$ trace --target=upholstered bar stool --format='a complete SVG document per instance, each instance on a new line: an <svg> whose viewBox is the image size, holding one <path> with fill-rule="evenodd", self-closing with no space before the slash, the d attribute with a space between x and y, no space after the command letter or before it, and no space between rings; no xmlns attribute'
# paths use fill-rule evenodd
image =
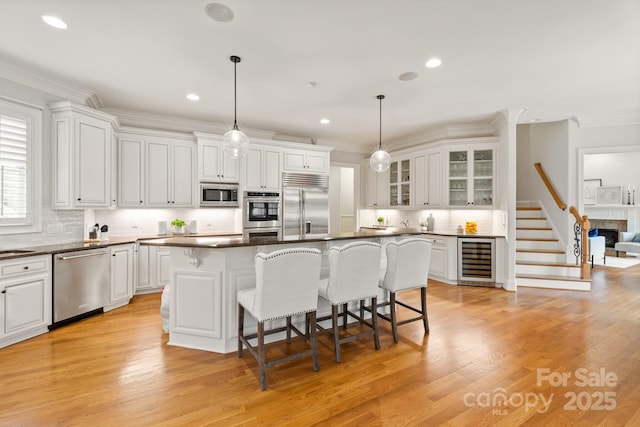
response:
<svg viewBox="0 0 640 427"><path fill-rule="evenodd" d="M422 238L409 238L396 242L389 242L385 247L387 262L386 268L381 275L380 287L388 291L390 295L389 301L380 307L390 305L390 316L378 312L378 316L391 323L394 342L398 342L397 326L415 321L422 320L424 326L425 334L429 332L429 328L426 303L426 292L432 242ZM416 308L396 299L399 291L420 288L421 296L421 308ZM420 314L420 316L398 322L396 316L396 304Z"/></svg>
<svg viewBox="0 0 640 427"><path fill-rule="evenodd" d="M361 310L360 316L348 310L348 303L355 301L362 301L370 298L373 312L376 313L381 249L379 244L367 241L351 243L340 247L331 247L328 252L328 257L330 270L328 279L322 279L318 287L318 295L331 303L332 309L332 315L317 319L321 321L331 319L332 324L330 330L318 325L320 331L332 337L336 362L341 362L340 344L367 336L372 335L376 350L380 349L377 321L377 317L373 314L370 321L365 320ZM339 319L339 306L342 306L343 329L347 329L348 316L352 317L371 328L363 332L356 333L340 338Z"/></svg>
<svg viewBox="0 0 640 427"><path fill-rule="evenodd" d="M276 251L268 254L258 253L255 257L256 287L237 292L238 308L238 356L243 357L243 344L257 360L259 365L261 389L266 390L266 368L281 363L309 355L312 355L314 372L319 369L318 360L316 327L317 287L320 279L321 251L309 248L294 248ZM309 344L310 348L306 350L268 361L265 360L264 335L286 331L287 343L290 343L291 329ZM246 309L257 321L257 333L244 335L244 315ZM286 319L286 326L280 327L265 331L263 322L275 319ZM305 329L303 333L291 323L291 316L305 314ZM248 340L257 339L256 345L252 346Z"/></svg>

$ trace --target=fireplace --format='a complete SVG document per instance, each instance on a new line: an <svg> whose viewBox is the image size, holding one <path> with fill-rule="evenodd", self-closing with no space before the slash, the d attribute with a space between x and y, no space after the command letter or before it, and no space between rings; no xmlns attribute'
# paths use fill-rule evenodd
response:
<svg viewBox="0 0 640 427"><path fill-rule="evenodd" d="M608 248L613 248L615 247L615 243L618 242L619 231L616 229L605 229L599 228L598 231L598 235L600 236L604 236L605 238L605 247Z"/></svg>

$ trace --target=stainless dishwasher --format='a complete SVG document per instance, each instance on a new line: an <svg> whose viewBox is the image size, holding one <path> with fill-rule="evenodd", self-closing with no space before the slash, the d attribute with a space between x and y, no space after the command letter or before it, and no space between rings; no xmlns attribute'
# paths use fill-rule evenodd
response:
<svg viewBox="0 0 640 427"><path fill-rule="evenodd" d="M53 255L53 327L66 323L81 317L102 311L108 299L109 276L110 272L108 250L103 249L86 250L62 253Z"/></svg>

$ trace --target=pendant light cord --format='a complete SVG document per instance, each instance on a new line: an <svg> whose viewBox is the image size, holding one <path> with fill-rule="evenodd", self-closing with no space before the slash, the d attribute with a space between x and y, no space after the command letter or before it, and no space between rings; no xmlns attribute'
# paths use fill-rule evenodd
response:
<svg viewBox="0 0 640 427"><path fill-rule="evenodd" d="M234 64L234 124L233 128L234 130L238 130L237 121L237 63L240 62L241 58L235 55L230 57L230 59Z"/></svg>
<svg viewBox="0 0 640 427"><path fill-rule="evenodd" d="M382 100L386 97L383 95L379 95L376 97L380 100L379 117L379 150L383 149L382 148L381 145L382 137L381 139L381 134L382 122L381 124L382 118Z"/></svg>

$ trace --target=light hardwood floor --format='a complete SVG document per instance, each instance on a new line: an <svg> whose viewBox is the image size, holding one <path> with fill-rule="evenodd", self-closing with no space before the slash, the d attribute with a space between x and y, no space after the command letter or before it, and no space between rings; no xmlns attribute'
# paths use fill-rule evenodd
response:
<svg viewBox="0 0 640 427"><path fill-rule="evenodd" d="M312 372L311 359L302 359L267 370L268 391L260 392L256 362L248 353L242 360L234 354L225 355L168 346L159 315L160 294L135 297L129 306L85 320L0 350L0 426L100 425L122 426L245 425L506 425L640 425L640 266L624 269L595 267L593 292L577 292L521 288L518 293L475 287L451 286L431 281L427 290L431 335L423 336L420 322L400 327L400 343L393 344L388 323L382 322L381 351L374 351L372 340L366 339L343 345L343 363L335 364L328 337L320 336L320 372ZM581 386L581 369L593 377L602 370L618 378L607 385ZM538 379L545 368L550 373L570 375L564 386ZM272 354L279 353L284 346L269 345ZM508 405L498 405L500 395L508 398ZM572 404L572 393L576 394L575 409L566 407ZM541 397L552 402L545 410ZM417 302L418 292L406 296Z"/></svg>

